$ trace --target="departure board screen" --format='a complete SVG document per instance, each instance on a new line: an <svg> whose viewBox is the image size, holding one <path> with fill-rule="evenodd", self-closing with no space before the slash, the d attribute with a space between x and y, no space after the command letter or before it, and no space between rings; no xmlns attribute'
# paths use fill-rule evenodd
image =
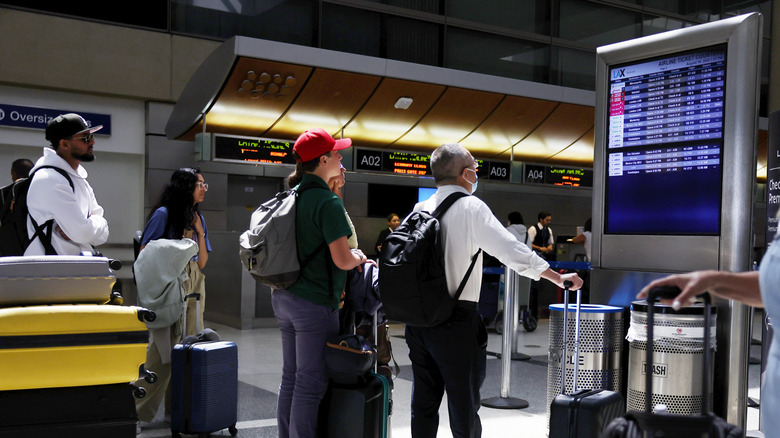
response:
<svg viewBox="0 0 780 438"><path fill-rule="evenodd" d="M259 138L252 138L214 135L214 158L266 164L295 164L295 160L292 154L293 141L278 140Z"/></svg>
<svg viewBox="0 0 780 438"><path fill-rule="evenodd" d="M606 168L605 233L619 234L718 235L720 230L720 210L725 92L726 46L722 45L700 49L609 68L609 85Z"/></svg>

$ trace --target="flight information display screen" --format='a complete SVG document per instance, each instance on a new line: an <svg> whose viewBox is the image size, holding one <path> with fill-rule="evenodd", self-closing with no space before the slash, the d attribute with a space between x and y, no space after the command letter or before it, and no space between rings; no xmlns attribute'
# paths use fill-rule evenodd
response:
<svg viewBox="0 0 780 438"><path fill-rule="evenodd" d="M722 45L700 49L609 68L609 86L606 167L605 234L718 235L720 230L720 207L725 93L726 47Z"/></svg>

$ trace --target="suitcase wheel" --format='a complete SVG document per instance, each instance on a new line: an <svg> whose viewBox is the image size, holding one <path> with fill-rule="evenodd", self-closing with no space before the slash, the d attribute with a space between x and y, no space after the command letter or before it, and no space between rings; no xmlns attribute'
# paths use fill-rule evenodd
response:
<svg viewBox="0 0 780 438"><path fill-rule="evenodd" d="M146 389L142 387L133 386L133 394L136 398L140 399L145 397L146 395Z"/></svg>
<svg viewBox="0 0 780 438"><path fill-rule="evenodd" d="M139 309L138 314L137 312L138 319L142 322L152 322L156 320L156 315L153 311L145 309Z"/></svg>
<svg viewBox="0 0 780 438"><path fill-rule="evenodd" d="M148 383L152 384L156 382L158 378L157 374L155 372L151 371L146 371L146 375L144 376L144 380Z"/></svg>
<svg viewBox="0 0 780 438"><path fill-rule="evenodd" d="M522 317L522 323L527 332L533 332L537 327L537 319L530 315L530 312L524 310Z"/></svg>
<svg viewBox="0 0 780 438"><path fill-rule="evenodd" d="M238 431L235 425L233 425L229 427L228 430L231 436L236 436L238 432Z"/></svg>
<svg viewBox="0 0 780 438"><path fill-rule="evenodd" d="M181 434L180 433L176 431L172 431L171 435L172 437L173 438L181 438Z"/></svg>

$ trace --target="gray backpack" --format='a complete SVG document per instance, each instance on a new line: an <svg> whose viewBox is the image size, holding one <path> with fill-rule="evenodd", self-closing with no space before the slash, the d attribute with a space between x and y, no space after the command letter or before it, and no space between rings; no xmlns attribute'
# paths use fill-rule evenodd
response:
<svg viewBox="0 0 780 438"><path fill-rule="evenodd" d="M318 248L303 261L299 260L297 252L296 225L296 197L309 188L325 188L315 184L307 184L293 189L277 193L274 197L259 206L251 215L250 226L239 238L239 256L244 267L257 281L275 289L287 289L297 281L301 269L319 252L327 246L324 241Z"/></svg>

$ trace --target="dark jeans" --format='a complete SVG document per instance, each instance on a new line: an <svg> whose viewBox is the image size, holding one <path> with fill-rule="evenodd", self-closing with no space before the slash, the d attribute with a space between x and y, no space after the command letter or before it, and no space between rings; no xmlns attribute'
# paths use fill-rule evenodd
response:
<svg viewBox="0 0 780 438"><path fill-rule="evenodd" d="M478 412L481 403L480 390L486 376L486 360L487 332L474 302L473 310L457 307L449 320L435 327L406 327L406 341L409 347L409 356L412 362L413 376L412 412L411 429L413 438L436 438L439 421L438 412L445 389L448 397L448 406L451 432L454 438L481 438L482 428Z"/></svg>
<svg viewBox="0 0 780 438"><path fill-rule="evenodd" d="M313 303L284 290L274 290L272 296L272 306L281 331L282 339L283 368L278 400L277 417L279 438L311 438L316 436L316 430L319 404L326 391L329 377L325 362L325 346L327 341L337 336L339 323L337 310Z"/></svg>

